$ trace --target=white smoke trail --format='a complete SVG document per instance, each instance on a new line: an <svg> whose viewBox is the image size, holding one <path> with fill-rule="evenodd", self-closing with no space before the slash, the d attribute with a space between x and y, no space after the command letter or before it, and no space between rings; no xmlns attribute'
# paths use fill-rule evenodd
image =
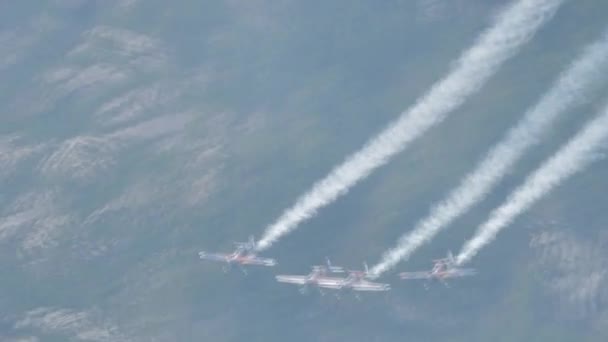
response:
<svg viewBox="0 0 608 342"><path fill-rule="evenodd" d="M474 237L467 241L456 258L456 262L460 265L469 261L477 254L482 247L494 240L499 231L508 225L520 214L531 207L534 203L569 177L588 166L592 161L597 160L595 149L600 148L605 139L608 138L608 106L606 106L600 116L588 123L585 128L572 139L531 175L527 178L525 182L512 193L503 204L492 212L489 219L479 227Z"/></svg>
<svg viewBox="0 0 608 342"><path fill-rule="evenodd" d="M608 64L608 31L606 31L600 40L587 47L579 58L566 70L561 75L556 83L508 134L502 141L491 149L473 172L469 173L462 181L458 187L451 191L445 199L433 207L429 215L418 223L413 230L402 237L395 248L386 252L379 263L370 271L377 276L393 267L399 262L407 259L417 248L429 241L452 221L486 196L491 189L523 154L529 147L538 142L542 134L557 118L571 107L584 100L587 92L595 88L605 81Z"/></svg>
<svg viewBox="0 0 608 342"><path fill-rule="evenodd" d="M450 73L431 88L429 92L379 135L370 141L360 150L346 159L343 163L336 167L325 178L314 184L313 188L297 200L294 206L284 212L274 224L270 225L256 247L258 251L268 248L282 236L295 229L300 222L315 215L318 209L332 202L369 174L375 169L384 164L393 156L404 149L412 141L421 135L432 126L442 121L448 113L462 104L467 98L480 88L489 77L495 73L500 65L517 52L520 47L532 37L539 27L551 17L564 0L518 0L505 9L497 18L494 25L479 36L474 45L462 55Z"/></svg>

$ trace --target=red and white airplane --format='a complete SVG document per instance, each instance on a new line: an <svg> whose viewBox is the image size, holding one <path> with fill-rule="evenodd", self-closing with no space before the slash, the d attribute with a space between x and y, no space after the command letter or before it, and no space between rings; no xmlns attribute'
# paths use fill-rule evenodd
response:
<svg viewBox="0 0 608 342"><path fill-rule="evenodd" d="M448 286L446 279L451 278L469 276L477 274L476 270L469 268L458 268L451 252L448 252L448 256L445 258L433 260L434 264L433 268L429 271L403 272L399 274L399 278L406 280L414 279L439 280L446 286Z"/></svg>
<svg viewBox="0 0 608 342"><path fill-rule="evenodd" d="M239 265L244 274L248 274L242 266L250 265L261 266L273 266L277 265L276 260L268 258L259 258L253 251L256 245L254 238L250 235L249 241L245 243L241 243L239 242L235 243L236 249L233 253L227 254L208 253L201 250L198 254L200 259L212 261L223 262L227 264L223 268L224 272L227 272L234 264Z"/></svg>
<svg viewBox="0 0 608 342"><path fill-rule="evenodd" d="M300 293L307 293L309 286L316 286L321 294L324 294L321 288L324 287L320 284L336 284L343 280L343 278L327 276L331 273L343 273L345 272L344 268L336 266L332 266L330 260L326 259L327 265L316 265L312 266L312 271L307 275L278 275L275 277L278 282L297 285L300 285Z"/></svg>

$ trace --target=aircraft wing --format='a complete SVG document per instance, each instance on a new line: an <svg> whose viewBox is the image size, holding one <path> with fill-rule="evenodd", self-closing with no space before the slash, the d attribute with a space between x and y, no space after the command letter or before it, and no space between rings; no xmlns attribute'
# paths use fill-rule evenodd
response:
<svg viewBox="0 0 608 342"><path fill-rule="evenodd" d="M227 260L227 255L223 254L217 254L202 252L203 251L199 252L199 257L200 259L214 261L218 261L222 262Z"/></svg>
<svg viewBox="0 0 608 342"><path fill-rule="evenodd" d="M320 287L330 289L340 289L344 286L345 280L346 279L340 278L335 278L323 277L325 278L320 278L316 280L316 284Z"/></svg>
<svg viewBox="0 0 608 342"><path fill-rule="evenodd" d="M420 272L403 272L399 274L400 278L405 280L416 279L430 279L432 276L430 272L422 271L418 271Z"/></svg>
<svg viewBox="0 0 608 342"><path fill-rule="evenodd" d="M276 280L279 282L291 284L301 285L305 285L307 282L307 278L306 276L294 275L277 275L279 276L275 276Z"/></svg>
<svg viewBox="0 0 608 342"><path fill-rule="evenodd" d="M247 265L251 265L270 266L274 266L276 265L276 261L274 259L270 259L254 257L248 257L246 258L240 259L238 260L240 264Z"/></svg>
<svg viewBox="0 0 608 342"><path fill-rule="evenodd" d="M450 270L449 275L451 277L456 277L471 276L477 274L477 272L473 269L453 269L455 270Z"/></svg>
<svg viewBox="0 0 608 342"><path fill-rule="evenodd" d="M351 285L354 291L359 291L378 292L382 291L386 291L390 290L390 285L386 284L377 283L369 282L365 282L361 283L356 283Z"/></svg>

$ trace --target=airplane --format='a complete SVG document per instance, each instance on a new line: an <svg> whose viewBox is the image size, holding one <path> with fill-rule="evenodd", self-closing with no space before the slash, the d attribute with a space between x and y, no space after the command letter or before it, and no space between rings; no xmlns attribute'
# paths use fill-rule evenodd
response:
<svg viewBox="0 0 608 342"><path fill-rule="evenodd" d="M333 279L321 279L317 281L317 285L322 288L340 290L350 290L355 292L355 297L360 300L359 296L356 292L383 292L391 290L390 284L373 282L368 280L371 276L366 263L364 263L365 271L351 270L348 271L349 275L345 278L341 278L337 281Z"/></svg>
<svg viewBox="0 0 608 342"><path fill-rule="evenodd" d="M336 284L343 280L343 278L331 277L327 276L328 273L343 273L345 272L344 268L336 266L332 266L330 260L326 258L327 265L313 265L311 272L307 275L277 275L275 277L278 282L290 284L300 285L300 292L303 294L307 292L310 285L315 285L323 296L324 293L319 285L320 283L327 284L331 283Z"/></svg>
<svg viewBox="0 0 608 342"><path fill-rule="evenodd" d="M422 279L431 280L435 279L440 281L447 287L449 287L446 281L447 278L470 276L477 274L476 270L469 268L460 268L456 266L456 262L451 251L448 251L447 257L445 258L433 260L434 264L433 268L429 271L403 272L399 274L399 277L404 280L417 279ZM425 284L425 288L428 288L428 284Z"/></svg>
<svg viewBox="0 0 608 342"><path fill-rule="evenodd" d="M227 264L223 267L223 271L226 272L230 269L233 264L237 264L245 275L247 273L243 266L247 265L266 266L271 267L277 265L276 260L268 258L260 258L253 252L255 248L256 244L253 236L250 236L248 242L235 242L236 248L234 252L228 254L218 253L210 253L202 251L198 253L200 259L205 260L221 262L225 262Z"/></svg>

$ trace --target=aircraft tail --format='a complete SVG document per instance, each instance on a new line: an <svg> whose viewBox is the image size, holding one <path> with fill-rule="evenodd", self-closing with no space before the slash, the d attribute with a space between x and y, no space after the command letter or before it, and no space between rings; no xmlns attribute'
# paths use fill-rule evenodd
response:
<svg viewBox="0 0 608 342"><path fill-rule="evenodd" d="M455 265L456 261L451 250L449 250L447 254L447 259L449 264L451 265Z"/></svg>
<svg viewBox="0 0 608 342"><path fill-rule="evenodd" d="M337 273L344 273L345 271L343 267L335 266L332 265L330 260L327 256L326 259L327 268L330 272Z"/></svg>
<svg viewBox="0 0 608 342"><path fill-rule="evenodd" d="M236 244L237 249L248 252L250 252L254 250L256 246L255 240L253 235L250 235L247 241L248 242L233 242L235 246Z"/></svg>

